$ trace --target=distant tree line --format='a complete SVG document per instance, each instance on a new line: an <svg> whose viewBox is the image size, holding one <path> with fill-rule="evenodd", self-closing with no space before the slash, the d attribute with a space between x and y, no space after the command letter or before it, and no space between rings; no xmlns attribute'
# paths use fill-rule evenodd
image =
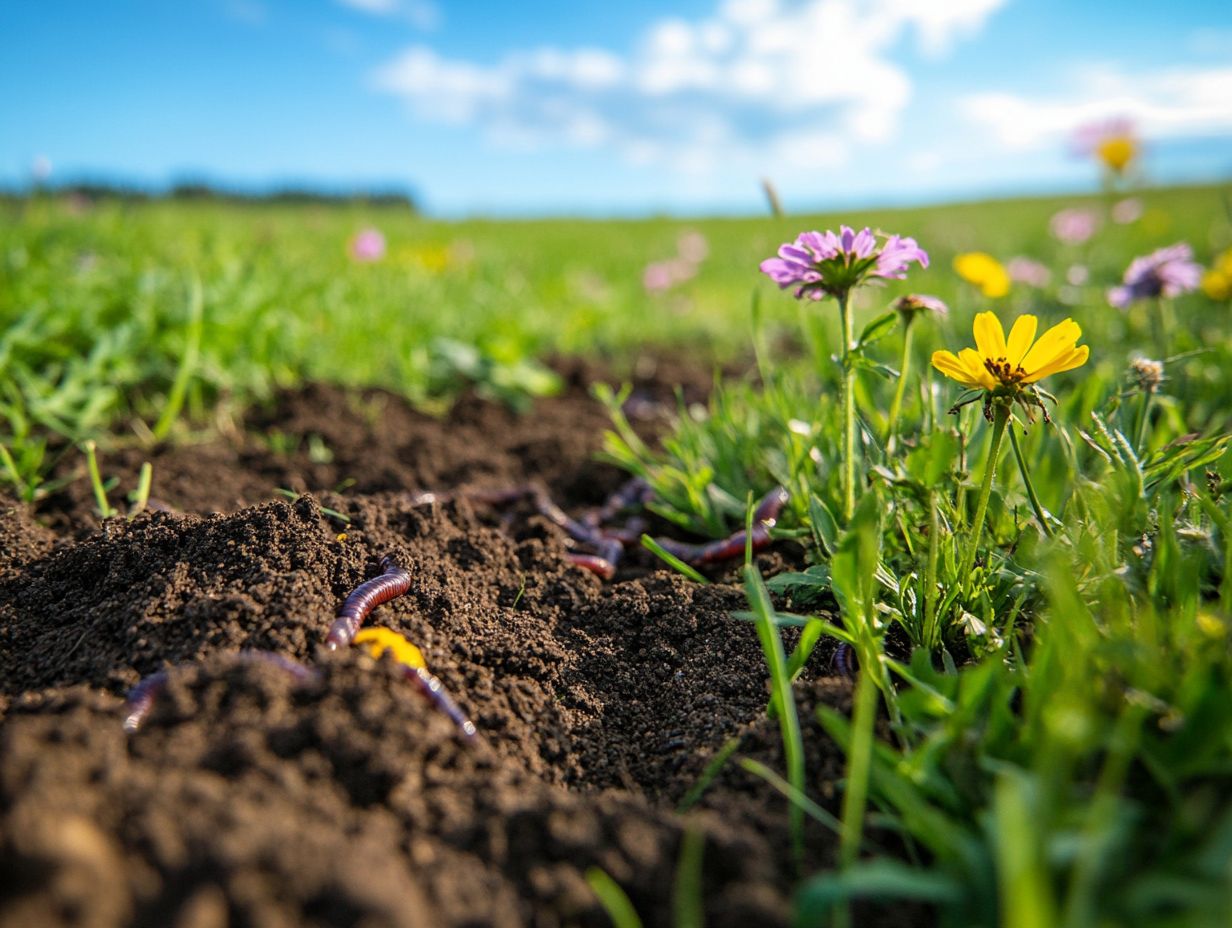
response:
<svg viewBox="0 0 1232 928"><path fill-rule="evenodd" d="M399 206L415 211L417 206L413 196L405 189L389 188L337 190L292 185L256 190L223 187L203 180L187 180L176 182L163 191L117 181L81 180L54 184L42 184L28 191L4 191L0 195L7 199L21 199L32 194L83 198L91 202L106 201L140 202L163 199L182 201L208 201L224 203L251 203L289 205L315 205L356 203L377 206Z"/></svg>

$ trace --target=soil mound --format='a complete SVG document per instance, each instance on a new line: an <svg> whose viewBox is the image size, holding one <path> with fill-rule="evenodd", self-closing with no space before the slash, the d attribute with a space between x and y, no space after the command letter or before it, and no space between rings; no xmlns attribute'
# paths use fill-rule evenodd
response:
<svg viewBox="0 0 1232 928"><path fill-rule="evenodd" d="M670 925L677 856L686 829L703 836L707 925L783 925L793 880L784 799L730 763L686 817L674 811L724 744L739 737L742 750L781 770L776 727L766 716L766 671L753 628L730 617L744 596L731 584L696 585L641 560L607 584L570 563L560 530L533 512L506 512L450 491L539 481L568 509L596 504L622 481L618 471L592 460L606 421L577 368L566 372L570 390L523 417L470 398L442 420L423 416L388 395L314 387L282 397L229 440L154 453L155 495L171 510L97 523L80 480L30 513L14 503L0 508L0 923L16 925L606 925L608 919L584 880L588 868L600 867L625 888L647 925ZM339 604L357 584L378 574L386 554L411 572L409 593L375 610L367 624L392 628L412 640L481 734L471 743L387 662L320 646ZM169 666L169 683L140 732L123 732L123 695L139 678ZM848 687L817 657L799 685L805 725L815 702L844 703ZM842 767L816 732L810 774L820 801L828 802ZM273 650L320 671L306 684L274 666L236 661L242 649ZM104 470L133 480L142 455L121 451L105 458ZM831 840L817 832L809 843L810 867L829 861ZM274 485L317 492L293 501L270 499ZM639 402L670 398L666 385L648 383Z"/></svg>

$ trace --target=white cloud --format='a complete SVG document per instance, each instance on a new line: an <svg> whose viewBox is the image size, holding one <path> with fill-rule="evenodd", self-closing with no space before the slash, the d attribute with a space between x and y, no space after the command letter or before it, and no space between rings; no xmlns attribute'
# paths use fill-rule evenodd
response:
<svg viewBox="0 0 1232 928"><path fill-rule="evenodd" d="M612 146L636 163L660 163L691 170L719 161L764 166L776 158L840 165L859 143L893 139L912 93L912 82L894 56L908 39L929 55L943 54L957 39L974 33L1004 0L951 0L937 5L910 0L726 0L712 16L699 20L666 18L650 24L628 54L618 55L596 48L544 48L512 52L491 64L441 56L425 45L409 48L374 73L375 86L402 98L419 118L480 126L497 143L520 147L567 146ZM342 0L352 4L384 5L395 0Z"/></svg>
<svg viewBox="0 0 1232 928"><path fill-rule="evenodd" d="M413 25L422 30L432 30L440 23L440 11L434 0L336 0L342 5L358 11L372 15L390 17L399 16L406 19Z"/></svg>
<svg viewBox="0 0 1232 928"><path fill-rule="evenodd" d="M996 92L969 95L958 102L961 110L968 118L991 132L1004 148L1022 150L1052 146L1083 124L1120 116L1130 119L1146 138L1216 135L1232 132L1232 66L1173 68L1132 74L1103 66L1074 73L1073 87L1065 93L1047 97L1032 97Z"/></svg>

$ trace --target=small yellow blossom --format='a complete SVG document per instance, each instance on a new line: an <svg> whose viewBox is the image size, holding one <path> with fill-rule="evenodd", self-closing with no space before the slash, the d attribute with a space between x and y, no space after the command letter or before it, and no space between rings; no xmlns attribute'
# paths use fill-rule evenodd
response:
<svg viewBox="0 0 1232 928"><path fill-rule="evenodd" d="M1111 135L1100 142L1095 148L1095 154L1102 163L1115 173L1121 174L1136 156L1137 152L1137 142L1131 135Z"/></svg>
<svg viewBox="0 0 1232 928"><path fill-rule="evenodd" d="M1038 321L1035 315L1024 315L1015 320L1007 340L1002 325L993 312L977 314L973 328L977 349L965 348L958 355L944 350L933 353L932 363L938 371L966 386L1013 397L1047 376L1081 366L1088 360L1089 346L1076 346L1082 330L1072 319L1067 319L1051 328L1035 341Z"/></svg>
<svg viewBox="0 0 1232 928"><path fill-rule="evenodd" d="M982 252L970 252L957 255L952 263L956 273L965 280L978 288L988 298L999 298L1006 295L1010 288L1010 277L1003 265L989 254Z"/></svg>
<svg viewBox="0 0 1232 928"><path fill-rule="evenodd" d="M378 658L387 651L391 652L396 661L411 668L426 668L426 663L420 649L399 634L389 629L381 628L362 629L353 639L354 644L365 646L371 657Z"/></svg>
<svg viewBox="0 0 1232 928"><path fill-rule="evenodd" d="M1200 286L1204 294L1212 300L1225 301L1232 298L1232 248L1229 248L1216 258L1211 268L1204 273L1201 279Z"/></svg>

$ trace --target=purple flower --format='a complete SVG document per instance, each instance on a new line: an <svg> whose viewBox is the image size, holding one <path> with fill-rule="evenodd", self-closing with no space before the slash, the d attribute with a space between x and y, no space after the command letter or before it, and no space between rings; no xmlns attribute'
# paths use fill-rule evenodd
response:
<svg viewBox="0 0 1232 928"><path fill-rule="evenodd" d="M350 254L355 261L365 263L377 261L384 257L386 250L386 241L384 236L378 229L368 226L355 235L350 244Z"/></svg>
<svg viewBox="0 0 1232 928"><path fill-rule="evenodd" d="M1051 272L1048 267L1037 261L1026 257L1019 256L1009 260L1005 266L1011 280L1041 289L1047 287L1051 279Z"/></svg>
<svg viewBox="0 0 1232 928"><path fill-rule="evenodd" d="M1050 221L1051 233L1062 243L1076 245L1087 241L1093 236L1098 226L1098 217L1092 209L1071 208L1062 210L1053 215Z"/></svg>
<svg viewBox="0 0 1232 928"><path fill-rule="evenodd" d="M843 225L838 233L802 232L793 243L786 243L779 248L777 257L764 260L759 268L782 289L795 286L795 297L820 300L828 296L844 297L853 288L869 278L905 279L909 262L915 261L923 267L928 267L928 256L913 239L896 235L888 236L879 248L875 234L867 227L858 232Z"/></svg>
<svg viewBox="0 0 1232 928"><path fill-rule="evenodd" d="M922 312L932 312L943 317L948 314L948 307L943 301L936 297L922 294L907 294L893 301L891 308L897 311L906 318L911 318Z"/></svg>
<svg viewBox="0 0 1232 928"><path fill-rule="evenodd" d="M1108 293L1109 304L1119 308L1125 308L1135 301L1158 297L1172 298L1197 289L1200 281L1202 268L1193 261L1192 248L1186 243L1178 243L1145 256L1134 259L1124 274L1122 286L1111 288Z"/></svg>

